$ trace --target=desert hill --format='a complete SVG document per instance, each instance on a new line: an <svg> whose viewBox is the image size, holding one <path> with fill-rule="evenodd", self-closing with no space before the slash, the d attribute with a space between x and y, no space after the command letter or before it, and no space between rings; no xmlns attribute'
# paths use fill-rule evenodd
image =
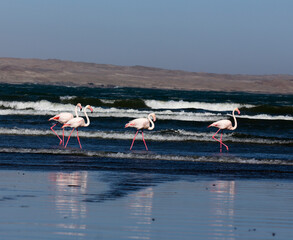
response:
<svg viewBox="0 0 293 240"><path fill-rule="evenodd" d="M293 75L240 75L220 74L191 72L176 70L168 70L164 69L140 66L123 66L67 61L52 59L45 60L35 59L0 58L0 82L17 84L24 83L54 84L70 86L84 86L107 87L119 86L124 87L132 87L170 89L195 90L230 91L234 91L268 93L293 94Z"/></svg>

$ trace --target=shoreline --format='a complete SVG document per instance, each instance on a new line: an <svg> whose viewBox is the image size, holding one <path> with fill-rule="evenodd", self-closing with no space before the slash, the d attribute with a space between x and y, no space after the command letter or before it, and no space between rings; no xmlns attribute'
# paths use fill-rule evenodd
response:
<svg viewBox="0 0 293 240"><path fill-rule="evenodd" d="M227 179L208 177L182 175L178 176L151 173L137 174L132 172L110 171L24 171L19 169L10 171L2 170L1 175L2 196L1 201L2 218L0 226L1 232L0 236L5 239L97 239L97 236L107 239L178 239L178 236L184 239L218 239L220 232L223 239L231 238L236 239L289 239L292 234L292 206L290 197L292 193L292 180L280 179Z"/></svg>
<svg viewBox="0 0 293 240"><path fill-rule="evenodd" d="M241 75L204 73L190 72L178 70L170 70L150 67L138 66L120 66L105 64L101 64L77 62L58 60L25 59L11 58L0 58L0 83L15 84L37 84L62 86L103 87L107 88L120 87L172 90L203 91L230 92L240 92L260 94L293 94L293 75Z"/></svg>

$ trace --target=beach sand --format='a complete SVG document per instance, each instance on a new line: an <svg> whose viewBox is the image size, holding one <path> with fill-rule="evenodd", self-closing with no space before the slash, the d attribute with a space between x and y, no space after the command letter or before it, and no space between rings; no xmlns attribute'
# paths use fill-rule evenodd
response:
<svg viewBox="0 0 293 240"><path fill-rule="evenodd" d="M240 92L262 93L293 94L293 75L262 75L220 74L182 71L178 70L170 70L150 67L138 66L120 66L105 64L100 64L54 60L27 59L7 58L0 58L0 83L10 83L19 84L23 83L44 84L74 86L101 87L129 87L148 88L165 89L192 90Z"/></svg>
<svg viewBox="0 0 293 240"><path fill-rule="evenodd" d="M0 179L1 195L0 199L1 221L0 225L1 239L149 239L285 239L292 239L293 207L292 203L293 187L293 180L273 179L230 179L208 176L177 175L112 171L33 171L1 170Z"/></svg>

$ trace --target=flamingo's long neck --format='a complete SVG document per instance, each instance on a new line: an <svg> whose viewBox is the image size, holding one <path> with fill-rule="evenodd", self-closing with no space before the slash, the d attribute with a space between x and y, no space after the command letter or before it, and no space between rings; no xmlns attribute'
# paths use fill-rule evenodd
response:
<svg viewBox="0 0 293 240"><path fill-rule="evenodd" d="M153 130L155 126L154 123L151 118L149 114L148 119L150 121L151 125L148 129L149 130Z"/></svg>
<svg viewBox="0 0 293 240"><path fill-rule="evenodd" d="M90 125L90 121L88 116L86 112L87 107L85 107L84 109L84 113L87 121L87 123L83 126L86 127Z"/></svg>
<svg viewBox="0 0 293 240"><path fill-rule="evenodd" d="M234 119L234 125L231 129L231 130L235 130L237 127L237 121L235 115L235 110L237 109L234 109L232 114Z"/></svg>
<svg viewBox="0 0 293 240"><path fill-rule="evenodd" d="M77 109L78 109L78 105L76 105L75 109L75 113L76 117L79 117Z"/></svg>

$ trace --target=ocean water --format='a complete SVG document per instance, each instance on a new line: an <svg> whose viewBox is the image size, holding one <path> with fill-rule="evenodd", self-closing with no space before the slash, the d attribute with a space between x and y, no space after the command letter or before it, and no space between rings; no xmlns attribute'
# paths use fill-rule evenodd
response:
<svg viewBox="0 0 293 240"><path fill-rule="evenodd" d="M213 174L221 176L270 177L292 178L293 166L293 95L253 94L236 92L230 93L222 92L190 91L126 88L99 88L51 86L28 84L19 85L1 84L0 93L0 167L4 169L85 170L108 170L181 174ZM55 123L47 120L60 112L70 112L74 114L75 105L79 102L84 106L90 104L95 112L88 114L91 122L88 127L79 129L80 140L83 148L80 149L74 132L66 149L59 145L59 140L49 128ZM231 114L235 107L239 107L241 114L237 116L238 128L234 131L224 131L223 142L229 146L229 153L225 149L220 153L220 144L211 138L218 129L206 127L211 123L223 119L229 119L233 121ZM152 112L156 113L155 129L151 131L145 130L144 135L149 151L146 151L140 134L138 135L131 152L129 149L136 130L132 128L124 128L125 123L135 118L145 117ZM62 135L61 125L54 128L58 134ZM66 139L71 130L67 128L65 132Z"/></svg>

